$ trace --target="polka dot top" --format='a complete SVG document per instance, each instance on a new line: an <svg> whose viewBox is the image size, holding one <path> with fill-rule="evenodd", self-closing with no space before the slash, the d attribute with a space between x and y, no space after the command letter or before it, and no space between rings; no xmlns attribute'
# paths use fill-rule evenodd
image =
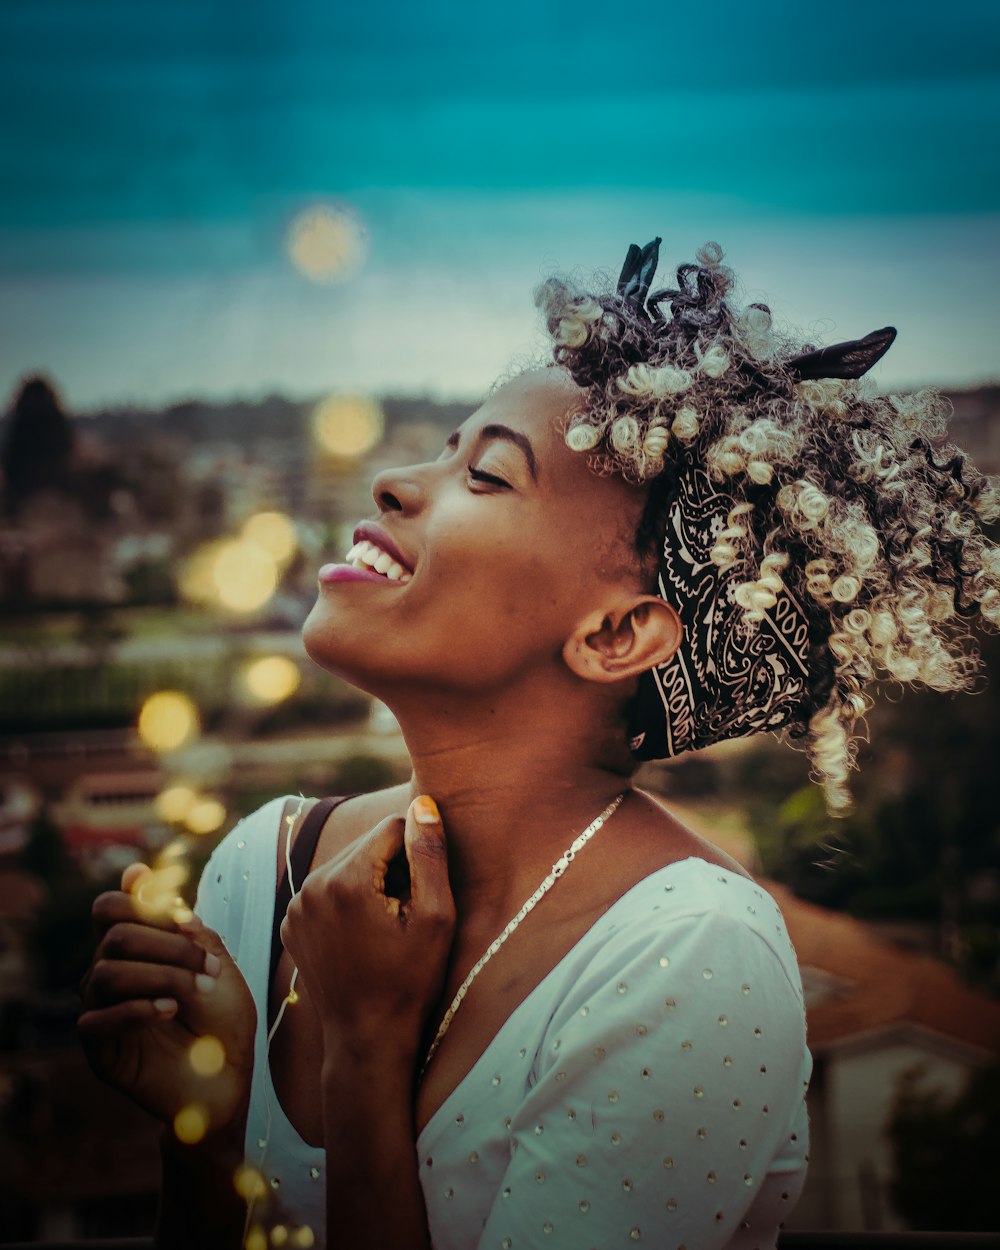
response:
<svg viewBox="0 0 1000 1250"><path fill-rule="evenodd" d="M809 1156L805 1093L811 1069L798 965L781 914L771 897L754 882L695 857L654 871L615 902L516 1009L418 1138L416 1151L434 1250L611 1250L643 1243L661 1250L769 1250L800 1193ZM197 909L206 924L220 932L259 1004L255 1064L246 1142L248 1161L260 1166L287 1222L310 1225L318 1246L324 1245L324 1152L303 1142L282 1112L267 1069L265 1032L268 966L278 829L285 799L276 799L242 821L217 847L200 881Z"/></svg>

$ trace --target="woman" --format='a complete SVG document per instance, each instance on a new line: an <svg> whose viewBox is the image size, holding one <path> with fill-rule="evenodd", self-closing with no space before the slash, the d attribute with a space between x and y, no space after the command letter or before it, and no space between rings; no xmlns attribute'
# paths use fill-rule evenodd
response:
<svg viewBox="0 0 1000 1250"><path fill-rule="evenodd" d="M996 487L942 440L945 415L934 396L870 398L855 382L891 344L894 330L818 351L777 337L762 305L737 312L716 244L678 270L678 287L649 295L659 240L630 250L616 292L594 296L553 278L537 293L554 340L555 363L500 386L450 439L436 462L381 473L372 487L379 520L361 523L346 563L325 566L304 637L311 658L392 706L414 763L409 784L313 809L303 800L275 800L236 827L215 852L201 880L196 919L150 918L139 907L146 869L135 864L94 909L102 937L85 989L80 1034L94 1069L168 1124L189 1103L202 1107L208 1133L190 1146L165 1133L160 1245L276 1244L395 1248L654 1245L695 1249L772 1246L801 1189L808 1150L804 1095L810 1067L796 960L775 904L738 866L629 783L637 762L780 726L805 743L833 812L846 806L853 726L869 705L863 687L876 676L960 689L973 668L964 619L1000 617L1000 557L981 530L998 512ZM222 1042L215 1076L191 1067L191 1041L207 1034ZM274 889L283 876L294 894L285 919ZM272 913L282 928L270 963Z"/></svg>

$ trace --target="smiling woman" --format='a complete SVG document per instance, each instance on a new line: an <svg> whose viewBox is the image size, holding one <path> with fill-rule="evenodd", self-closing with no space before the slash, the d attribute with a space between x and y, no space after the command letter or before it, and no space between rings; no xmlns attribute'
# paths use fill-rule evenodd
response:
<svg viewBox="0 0 1000 1250"><path fill-rule="evenodd" d="M317 802L277 798L244 821L217 848L202 877L193 921L138 916L132 895L146 873L136 865L94 908L101 941L86 986L80 1033L95 1070L167 1124L159 1245L467 1250L633 1245L712 1250L772 1247L802 1188L809 1144L804 1094L811 1070L797 962L776 904L740 867L631 783L639 761L780 727L806 745L833 812L846 806L853 731L875 676L963 689L976 665L965 622L1000 620L1000 554L982 530L999 513L997 487L943 439L943 415L934 396L873 397L856 381L892 343L892 329L822 350L775 336L765 308L734 309L716 245L678 271L678 286L649 294L659 242L630 250L616 291L592 294L553 279L540 289L556 361L499 386L430 462L385 471L372 484L378 520L361 522L343 563L325 564L303 638L314 662L383 700L398 718L414 765L408 785ZM211 1076L192 1066L192 1040L216 1038Z"/></svg>

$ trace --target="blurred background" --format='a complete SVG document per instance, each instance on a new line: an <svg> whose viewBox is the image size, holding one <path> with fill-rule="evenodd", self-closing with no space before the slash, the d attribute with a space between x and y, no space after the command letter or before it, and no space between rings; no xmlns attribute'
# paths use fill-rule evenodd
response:
<svg viewBox="0 0 1000 1250"><path fill-rule="evenodd" d="M899 2L690 6L550 4L337 6L312 0L223 5L220 0L5 0L0 10L0 948L0 1240L148 1233L157 1187L156 1128L89 1075L75 1044L76 986L90 957L89 904L137 856L157 865L190 903L202 863L236 820L276 794L356 792L406 778L407 758L390 711L310 665L299 641L320 564L343 553L381 467L434 456L501 371L543 349L530 292L555 269L618 271L628 244L661 235L664 274L714 237L753 298L824 343L894 323L900 338L874 375L882 388L943 387L954 403L952 435L986 472L1000 472L1000 69L1000 11L986 0L931 7ZM814 1061L811 1177L790 1228L992 1230L1000 1103L999 646L985 640L983 690L972 698L885 691L864 747L854 815L830 822L800 756L768 737L645 768L640 781L767 882L782 906L803 967Z"/></svg>

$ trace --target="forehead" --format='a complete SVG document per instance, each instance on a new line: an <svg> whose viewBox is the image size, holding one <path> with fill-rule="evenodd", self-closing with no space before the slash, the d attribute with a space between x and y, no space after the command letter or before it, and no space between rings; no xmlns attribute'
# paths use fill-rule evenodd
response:
<svg viewBox="0 0 1000 1250"><path fill-rule="evenodd" d="M587 457L572 452L564 443L564 432L573 413L583 409L585 402L585 392L575 384L562 369L552 368L525 373L500 386L464 424L463 431L473 436L486 425L502 425L522 435L529 441L537 463L539 485L552 492L571 481L578 486L599 479L587 466Z"/></svg>

